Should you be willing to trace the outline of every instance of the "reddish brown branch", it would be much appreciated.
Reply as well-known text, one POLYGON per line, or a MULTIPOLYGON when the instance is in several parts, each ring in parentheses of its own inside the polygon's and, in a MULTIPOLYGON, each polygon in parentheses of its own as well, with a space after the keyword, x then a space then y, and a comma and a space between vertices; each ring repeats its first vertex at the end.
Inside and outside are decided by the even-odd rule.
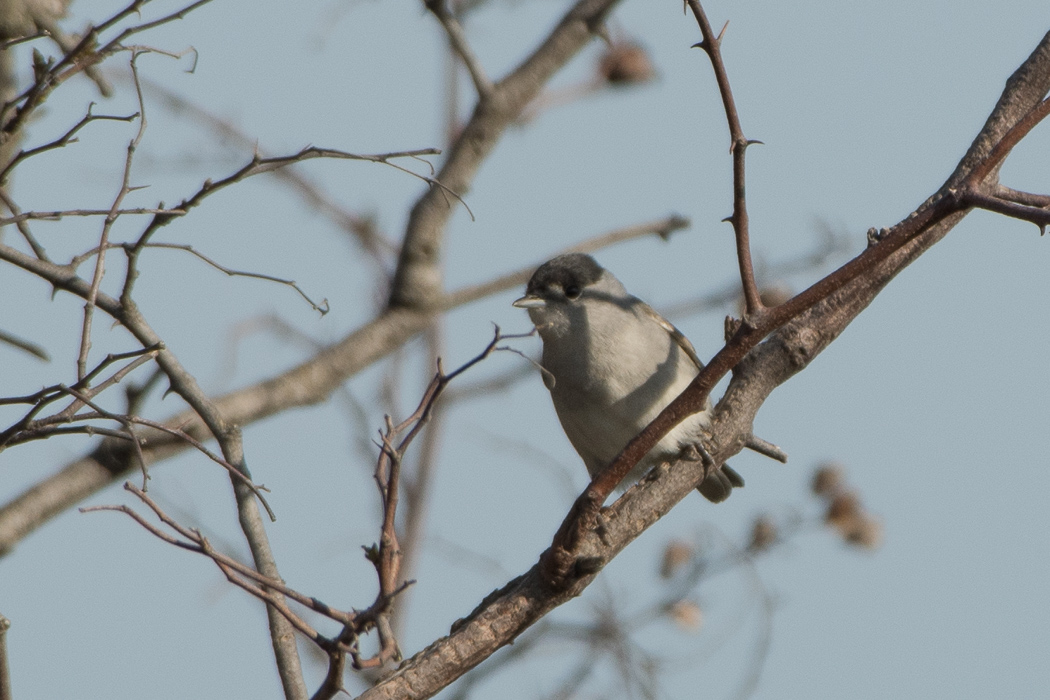
POLYGON ((1050 114, 1050 98, 1045 98, 1031 109, 1027 114, 1010 128, 995 144, 991 150, 971 171, 964 181, 963 186, 969 188, 976 188, 983 184, 991 173, 996 171, 1015 146, 1038 124, 1050 114))
POLYGON ((387 415, 387 427, 381 435, 380 453, 374 476, 383 503, 383 518, 379 544, 366 549, 366 554, 375 567, 379 580, 379 592, 372 608, 380 643, 380 651, 370 659, 353 656, 353 665, 357 669, 379 667, 390 661, 401 659, 391 622, 391 605, 396 595, 412 582, 399 582, 402 555, 396 530, 396 512, 400 496, 400 475, 402 460, 408 448, 430 420, 438 400, 449 383, 458 376, 500 349, 499 344, 503 339, 521 337, 516 335, 504 336, 496 326, 493 339, 482 352, 455 370, 447 374, 443 370, 439 358, 437 371, 413 413, 403 421, 395 426, 387 415), (403 438, 395 445, 396 438, 403 434, 403 438))
POLYGON ((1046 227, 1050 225, 1050 209, 1025 205, 1014 202, 980 192, 972 191, 959 195, 960 202, 966 205, 986 210, 1033 223, 1039 227, 1041 234, 1045 232, 1046 227))
POLYGON ((749 240, 749 221, 746 204, 745 154, 748 146, 759 142, 747 139, 744 135, 720 47, 728 22, 716 37, 703 9, 698 0, 687 0, 699 26, 703 40, 695 46, 704 50, 711 62, 724 107, 731 140, 730 149, 733 160, 733 213, 729 219, 734 229, 738 260, 747 314, 749 316, 761 313, 763 305, 755 279, 749 240))
MULTIPOLYGON (((984 180, 997 169, 1016 143, 1050 112, 1050 100, 1044 99, 1045 89, 1040 98, 982 153, 968 153, 970 168, 965 174, 951 179, 932 197, 907 218, 888 230, 861 254, 783 304, 750 314, 727 330, 727 343, 710 361, 686 390, 661 412, 581 494, 556 534, 552 547, 545 556, 552 582, 565 581, 582 533, 595 525, 597 511, 626 475, 664 435, 688 416, 704 409, 710 393, 719 380, 735 368, 746 355, 771 333, 820 305, 862 277, 871 277, 895 254, 943 224, 955 225, 973 205, 968 197, 982 194, 978 188, 991 186, 984 180)), ((1041 58, 1038 48, 1029 61, 1041 58)), ((699 9, 697 0, 689 0, 690 6, 699 9)), ((708 48, 713 61, 718 52, 708 48)), ((707 29, 705 43, 711 39, 707 29)), ((742 261, 742 268, 750 265, 742 261)))
POLYGON ((1000 184, 995 188, 994 193, 997 197, 1004 200, 1039 208, 1046 208, 1050 207, 1050 195, 1039 194, 1015 190, 1000 184))

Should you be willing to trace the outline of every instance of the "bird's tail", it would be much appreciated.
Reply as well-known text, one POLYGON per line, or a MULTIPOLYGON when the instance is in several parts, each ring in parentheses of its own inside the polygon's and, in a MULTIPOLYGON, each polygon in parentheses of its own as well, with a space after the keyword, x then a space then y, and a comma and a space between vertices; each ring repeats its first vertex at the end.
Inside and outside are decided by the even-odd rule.
POLYGON ((706 499, 714 503, 719 503, 727 499, 734 487, 739 488, 744 487, 744 480, 737 472, 727 465, 723 466, 707 476, 697 489, 706 499))

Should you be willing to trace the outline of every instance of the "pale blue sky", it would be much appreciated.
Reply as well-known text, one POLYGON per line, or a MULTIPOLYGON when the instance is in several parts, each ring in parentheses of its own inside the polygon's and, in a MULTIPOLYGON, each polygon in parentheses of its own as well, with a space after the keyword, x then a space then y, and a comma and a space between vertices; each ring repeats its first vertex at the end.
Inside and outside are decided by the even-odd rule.
MULTIPOLYGON (((584 597, 557 611, 555 620, 585 620, 594 603, 609 595, 625 613, 643 608, 661 592, 654 570, 663 544, 715 529, 740 541, 756 512, 818 507, 805 494, 811 468, 820 460, 837 458, 885 528, 885 544, 875 552, 850 551, 828 533, 814 532, 758 562, 757 572, 776 604, 771 644, 755 699, 1035 698, 1050 688, 1050 462, 1045 447, 1050 371, 1047 367, 1050 243, 1028 224, 976 212, 895 281, 809 369, 776 391, 758 415, 755 430, 790 453, 788 466, 744 454, 733 460, 748 486, 719 507, 690 497, 617 559, 584 597)), ((945 180, 992 108, 1006 79, 1050 27, 1046 1, 763 2, 707 4, 713 24, 731 21, 723 49, 747 136, 766 143, 749 151, 749 203, 755 254, 772 263, 812 249, 823 221, 862 249, 867 228, 893 225, 945 180)), ((693 223, 669 242, 640 240, 601 252, 597 259, 657 308, 722 286, 737 276, 730 228, 730 165, 723 114, 694 23, 677 2, 626 1, 611 20, 614 35, 631 35, 649 48, 660 77, 653 85, 581 99, 507 133, 466 196, 476 222, 460 209, 449 228, 448 288, 489 279, 610 229, 679 212, 693 223)), ((15 623, 8 636, 15 697, 201 698, 280 696, 260 604, 228 585, 208 562, 156 541, 124 517, 69 512, 35 533, 0 563, 0 611, 15 623)), ((139 59, 142 73, 235 122, 268 153, 289 153, 309 144, 367 153, 442 145, 443 65, 440 29, 419 3, 321 2, 305 13, 297 3, 218 1, 139 40, 168 50, 197 49, 198 69, 156 55, 139 59)), ((334 340, 367 318, 373 307, 371 281, 340 232, 273 180, 259 179, 222 193, 160 233, 159 240, 187 243, 232 266, 294 279, 333 307, 321 320, 291 290, 253 280, 228 279, 179 253, 156 251, 144 258, 138 300, 158 331, 208 390, 223 392, 293 365, 304 351, 263 334, 242 341, 231 373, 229 325, 275 312, 315 339, 334 340)), ((548 465, 563 464, 581 490, 586 473, 562 432, 537 376, 500 396, 458 406, 450 414, 404 650, 407 656, 442 634, 488 592, 529 567, 549 542, 571 498, 548 465)), ((278 521, 268 529, 288 584, 338 607, 366 606, 374 596, 375 578, 359 547, 376 539, 371 466, 350 448, 358 427, 337 401, 250 426, 244 435, 255 479, 270 487, 278 521)), ((659 622, 638 637, 650 652, 675 660, 660 682, 661 698, 733 698, 761 629, 751 578, 736 570, 700 588, 706 623, 696 635, 659 622)), ((0 267, 0 327, 55 348, 50 366, 0 346, 0 395, 24 394, 73 376, 80 304, 11 268, 0 267)), ((135 168, 133 206, 178 201, 207 177, 227 175, 247 158, 147 97, 149 127, 135 168)), ((72 148, 36 158, 19 171, 14 191, 24 209, 109 206, 132 126, 94 124, 72 148)), ((220 541, 240 542, 224 473, 195 454, 157 466, 150 492, 220 541)), ((314 161, 303 167, 350 207, 375 212, 383 229, 396 236, 422 183, 381 165, 314 161)), ((562 2, 492 3, 466 26, 477 52, 493 77, 510 67, 561 14, 562 2)), ((525 314, 509 305, 517 289, 450 314, 446 366, 456 366, 485 346, 494 321, 509 332, 528 329, 525 314)), ((65 437, 0 454, 0 494, 5 500, 91 447, 87 439, 65 437)), ((573 648, 551 648, 534 665, 496 677, 477 697, 536 698, 556 688, 573 648)), ((1044 124, 1022 143, 1002 171, 1005 185, 1050 193, 1050 129, 1044 124)), ((60 91, 30 134, 33 145, 62 133, 97 95, 81 80, 60 91)), ((55 256, 85 249, 98 234, 98 221, 38 224, 35 230, 55 256)), ((724 310, 675 320, 705 357, 719 349, 724 310)), ((555 79, 563 87, 588 77, 601 46, 594 44, 555 79)), ((382 373, 373 367, 347 385, 368 406, 382 373)), ((77 1, 71 26, 79 26, 121 3, 77 1)), ((98 353, 128 349, 126 336, 96 323, 98 353)), ((519 366, 520 358, 506 353, 489 359, 473 380, 519 366)), ((137 107, 124 89, 96 112, 129 113, 137 107)), ((131 502, 116 486, 86 504, 131 502)), ((594 694, 617 689, 620 680, 606 667, 594 694)), ((156 419, 181 408, 171 397, 151 410, 156 419)), ((367 430, 383 424, 376 408, 367 430)))

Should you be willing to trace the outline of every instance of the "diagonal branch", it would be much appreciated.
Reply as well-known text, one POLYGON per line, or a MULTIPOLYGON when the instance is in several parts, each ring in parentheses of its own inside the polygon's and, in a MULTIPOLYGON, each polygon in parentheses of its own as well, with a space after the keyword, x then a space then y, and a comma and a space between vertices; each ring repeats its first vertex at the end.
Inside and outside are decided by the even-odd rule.
MULTIPOLYGON (((566 520, 555 544, 530 570, 488 596, 470 615, 454 624, 449 636, 438 640, 408 660, 394 674, 360 696, 360 700, 427 698, 513 640, 548 611, 578 595, 611 558, 694 489, 706 471, 702 462, 681 461, 655 471, 603 511, 601 532, 572 524, 592 487, 588 488, 566 520), (563 577, 552 583, 548 563, 557 548, 571 539, 572 550, 561 560, 563 577), (563 539, 566 530, 575 533, 575 537, 563 539)), ((754 416, 771 391, 801 370, 828 346, 900 271, 944 237, 965 215, 965 210, 950 209, 946 213, 928 201, 861 256, 864 268, 841 274, 849 279, 823 289, 826 293, 818 300, 793 302, 804 306, 760 345, 756 344, 734 371, 729 387, 714 411, 710 453, 717 465, 743 448, 742 436, 749 433, 754 416), (872 258, 870 252, 889 242, 892 250, 872 258)), ((1050 32, 1009 82, 989 120, 942 192, 960 183, 977 164, 985 160, 997 140, 1039 103, 1050 88, 1050 32)), ((740 341, 730 341, 726 347, 735 349, 740 341)), ((754 331, 742 331, 750 342, 754 331)), ((695 391, 696 383, 682 397, 695 391)))
POLYGON ((450 10, 446 0, 426 0, 425 5, 441 23, 449 40, 451 47, 463 62, 469 73, 479 97, 486 100, 491 96, 494 86, 487 76, 479 60, 470 47, 458 18, 450 10))
POLYGON ((1012 147, 1046 114, 1044 98, 1050 86, 1050 36, 1049 32, 1026 62, 1014 73, 988 122, 948 181, 906 219, 881 233, 864 252, 786 302, 727 326, 727 342, 683 393, 664 409, 658 417, 627 445, 619 457, 597 477, 579 499, 557 535, 551 574, 557 578, 564 563, 557 560, 572 550, 580 529, 591 526, 598 509, 630 470, 669 431, 688 416, 703 410, 713 387, 768 335, 835 299, 848 292, 848 300, 865 297, 863 305, 855 309, 854 315, 862 310, 897 272, 945 235, 972 208, 965 195, 998 184, 986 179, 995 174, 1012 147), (1031 67, 1038 66, 1045 72, 1038 73, 1031 67), (882 277, 884 270, 892 270, 892 274, 882 277))
MULTIPOLYGON (((618 0, 578 0, 536 50, 511 73, 495 84, 488 95, 480 95, 472 115, 449 150, 447 157, 436 178, 454 192, 467 192, 482 162, 495 147, 502 136, 550 78, 589 42, 618 0)), ((410 214, 387 306, 428 310, 443 294, 441 268, 444 234, 452 211, 440 193, 432 188, 414 204, 410 214)))

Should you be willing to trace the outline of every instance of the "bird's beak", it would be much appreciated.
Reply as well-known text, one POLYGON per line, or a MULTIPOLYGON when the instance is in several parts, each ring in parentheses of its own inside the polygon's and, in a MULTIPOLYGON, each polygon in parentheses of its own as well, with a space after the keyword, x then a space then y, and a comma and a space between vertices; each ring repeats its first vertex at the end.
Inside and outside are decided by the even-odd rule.
POLYGON ((546 302, 543 298, 533 295, 526 295, 512 302, 512 305, 518 308, 530 309, 533 308, 541 308, 546 306, 546 302))

